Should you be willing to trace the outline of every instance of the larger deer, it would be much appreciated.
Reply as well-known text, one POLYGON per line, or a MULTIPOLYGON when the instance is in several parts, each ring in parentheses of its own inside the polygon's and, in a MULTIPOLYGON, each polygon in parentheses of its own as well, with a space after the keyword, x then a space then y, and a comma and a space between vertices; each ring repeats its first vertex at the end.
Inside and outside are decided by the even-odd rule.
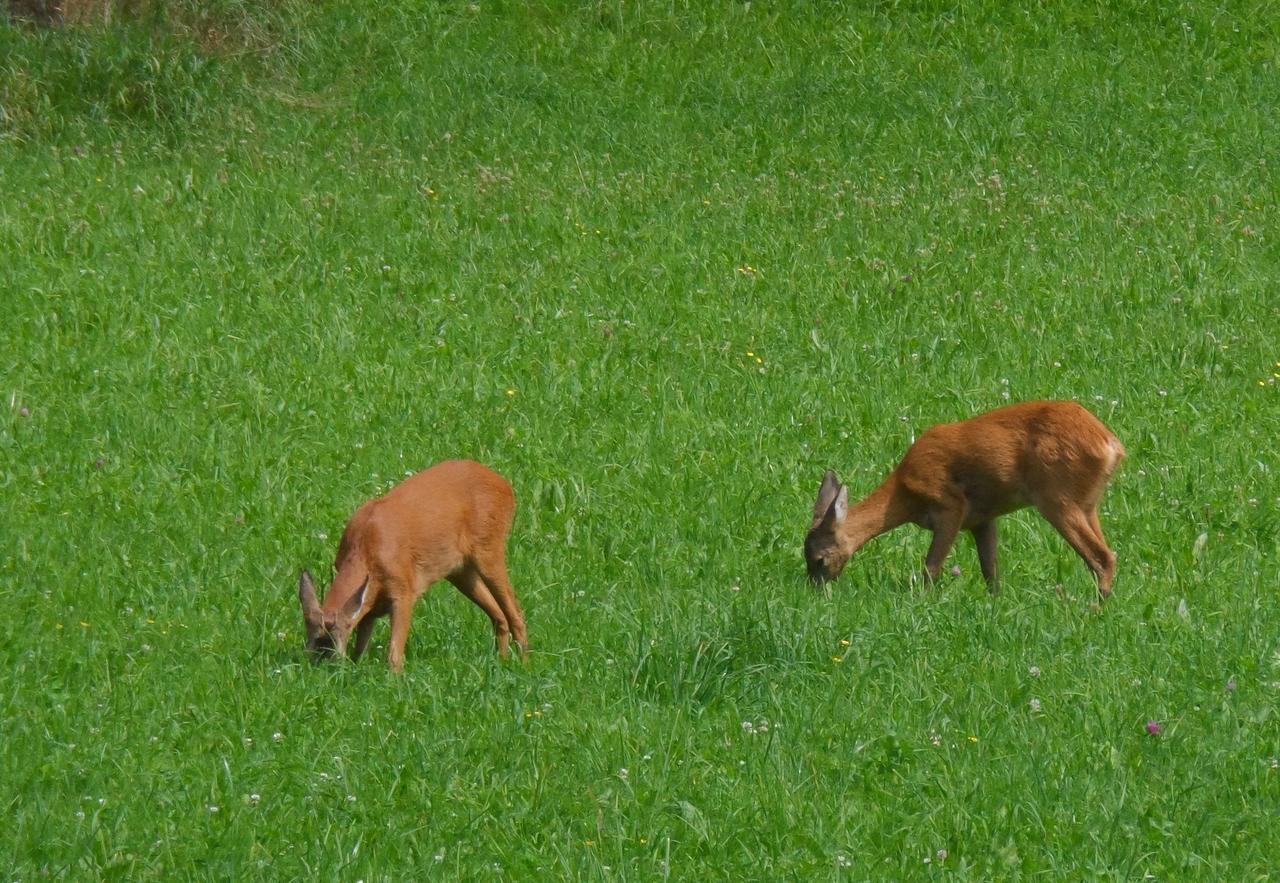
POLYGON ((515 497, 509 482, 473 460, 444 461, 403 481, 384 496, 364 503, 347 523, 336 558, 336 576, 321 606, 310 573, 301 571, 299 593, 307 636, 306 647, 313 659, 345 654, 351 629, 357 630, 352 657, 357 660, 367 647, 376 618, 389 614, 391 627, 388 662, 393 671, 401 672, 414 603, 434 582, 445 578, 486 613, 492 622, 498 653, 506 657, 513 636, 523 656, 527 651, 527 635, 523 614, 507 574, 504 552, 514 515, 515 497))
POLYGON ((829 469, 820 487, 804 549, 810 579, 817 583, 838 578, 850 557, 869 540, 909 521, 933 532, 925 563, 925 576, 935 582, 960 530, 974 534, 982 573, 993 595, 999 591, 996 518, 1018 509, 1033 505, 1073 547, 1095 576, 1101 601, 1111 595, 1116 557, 1105 541, 1097 510, 1107 483, 1126 453, 1122 444, 1095 416, 1074 401, 1039 401, 1006 406, 959 422, 936 425, 926 430, 911 446, 892 473, 867 497, 850 508, 846 488, 829 469))

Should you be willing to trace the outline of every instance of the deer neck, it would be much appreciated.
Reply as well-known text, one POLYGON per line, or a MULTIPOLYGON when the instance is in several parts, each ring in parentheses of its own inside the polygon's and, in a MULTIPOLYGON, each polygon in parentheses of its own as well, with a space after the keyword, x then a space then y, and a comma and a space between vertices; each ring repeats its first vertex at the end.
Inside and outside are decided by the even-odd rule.
POLYGON ((868 496, 849 509, 842 530, 844 544, 851 554, 871 539, 911 520, 911 512, 899 493, 895 479, 891 476, 868 496))

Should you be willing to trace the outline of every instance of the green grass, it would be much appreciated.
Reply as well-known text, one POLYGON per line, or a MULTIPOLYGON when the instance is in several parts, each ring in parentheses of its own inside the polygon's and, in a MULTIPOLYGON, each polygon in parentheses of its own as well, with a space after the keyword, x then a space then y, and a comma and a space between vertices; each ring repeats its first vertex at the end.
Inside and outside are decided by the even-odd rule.
POLYGON ((1280 227, 1274 178, 1280 27, 1262 4, 983 5, 879 4, 839 15, 779 4, 504 3, 220 5, 245 40, 212 47, 164 23, 39 33, 0 25, 0 296, 0 510, 3 514, 0 862, 7 879, 318 879, 1271 879, 1280 861, 1280 627, 1276 583, 1280 227), (1017 399, 1079 399, 1114 429, 1130 451, 1102 514, 1120 566, 1114 599, 1094 614, 1089 574, 1047 523, 1027 512, 1005 519, 1000 540, 1005 593, 989 599, 965 539, 948 560, 964 571, 927 593, 914 583, 928 535, 908 527, 870 543, 826 593, 804 582, 800 545, 823 468, 835 467, 855 494, 871 490, 923 428, 1017 399), (296 570, 326 574, 346 517, 408 472, 454 455, 479 458, 511 479, 520 501, 508 559, 534 642, 527 666, 497 661, 487 620, 446 584, 419 602, 403 679, 386 671, 384 625, 362 664, 312 667, 303 660, 296 570))

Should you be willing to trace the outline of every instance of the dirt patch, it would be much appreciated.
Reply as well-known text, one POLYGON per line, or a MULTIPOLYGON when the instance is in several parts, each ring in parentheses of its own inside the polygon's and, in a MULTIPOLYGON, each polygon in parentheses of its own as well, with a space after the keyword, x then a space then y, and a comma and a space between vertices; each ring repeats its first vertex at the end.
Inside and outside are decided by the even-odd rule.
POLYGON ((10 18, 46 26, 92 22, 110 23, 116 17, 132 15, 144 11, 147 4, 138 0, 6 0, 10 18))

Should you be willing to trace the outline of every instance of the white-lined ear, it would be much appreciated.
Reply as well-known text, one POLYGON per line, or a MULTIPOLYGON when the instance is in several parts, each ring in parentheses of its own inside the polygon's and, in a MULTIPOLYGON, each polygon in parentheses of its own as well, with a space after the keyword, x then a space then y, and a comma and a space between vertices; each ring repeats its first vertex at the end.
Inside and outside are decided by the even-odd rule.
POLYGON ((834 516, 834 522, 837 527, 843 524, 847 515, 848 505, 848 495, 847 486, 841 485, 835 498, 832 504, 831 511, 834 516))
POLYGON ((319 627, 323 620, 323 614, 317 598, 314 583, 308 571, 304 569, 300 572, 299 585, 299 598, 305 623, 319 627))
POLYGON ((846 518, 848 510, 848 492, 846 486, 840 485, 836 491, 827 508, 822 514, 816 517, 811 531, 835 532, 841 528, 846 518))
POLYGON ((343 613, 349 620, 354 620, 359 614, 363 607, 369 583, 369 578, 367 575, 359 588, 351 597, 344 606, 343 613))
POLYGON ((832 470, 827 470, 822 481, 814 507, 813 518, 813 523, 815 527, 826 515, 836 497, 840 486, 836 473, 832 470))

